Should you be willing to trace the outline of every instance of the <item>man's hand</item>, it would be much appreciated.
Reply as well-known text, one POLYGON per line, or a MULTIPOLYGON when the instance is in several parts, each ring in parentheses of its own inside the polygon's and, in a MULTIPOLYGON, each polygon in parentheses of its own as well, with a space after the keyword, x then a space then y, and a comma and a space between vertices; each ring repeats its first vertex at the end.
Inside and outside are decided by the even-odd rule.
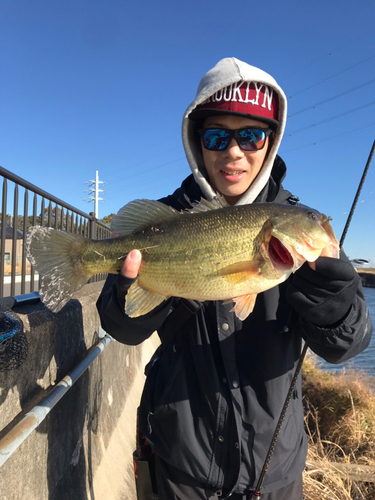
POLYGON ((354 301, 359 282, 359 277, 353 266, 348 262, 339 259, 335 259, 327 257, 319 257, 315 263, 315 270, 306 263, 295 273, 287 290, 287 299, 299 314, 318 326, 327 326, 336 324, 345 317, 354 301))
POLYGON ((129 252, 129 253, 125 259, 120 273, 125 277, 130 279, 134 279, 138 276, 140 265, 141 265, 142 255, 140 251, 135 249, 129 252))

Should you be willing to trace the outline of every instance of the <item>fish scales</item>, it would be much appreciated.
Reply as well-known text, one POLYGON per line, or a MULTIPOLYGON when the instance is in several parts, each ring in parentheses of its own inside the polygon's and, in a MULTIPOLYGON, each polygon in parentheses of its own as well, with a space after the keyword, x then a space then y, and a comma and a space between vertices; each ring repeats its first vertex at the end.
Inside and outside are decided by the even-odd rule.
MULTIPOLYGON (((178 224, 170 221, 160 225, 158 235, 152 240, 157 245, 161 245, 142 252, 143 256, 142 266, 140 272, 139 284, 151 291, 164 294, 187 297, 194 293, 198 300, 207 300, 211 297, 229 296, 228 283, 222 280, 218 273, 221 264, 225 262, 232 263, 236 261, 236 255, 240 255, 242 259, 250 260, 253 252, 252 234, 258 228, 250 229, 249 218, 244 216, 238 217, 238 209, 231 208, 219 214, 212 212, 183 216, 178 224)), ((137 240, 134 248, 140 248, 137 240)))

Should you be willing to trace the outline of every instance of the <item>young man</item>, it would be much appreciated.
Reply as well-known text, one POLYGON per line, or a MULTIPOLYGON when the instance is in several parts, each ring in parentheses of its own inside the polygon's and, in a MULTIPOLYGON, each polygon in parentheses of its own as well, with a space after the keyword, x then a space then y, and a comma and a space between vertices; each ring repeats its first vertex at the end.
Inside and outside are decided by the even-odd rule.
MULTIPOLYGON (((286 282, 258 295, 253 313, 243 323, 231 311, 232 305, 219 302, 204 302, 196 313, 186 314, 185 300, 171 298, 146 315, 132 319, 125 315, 124 306, 126 292, 137 276, 141 260, 141 252, 134 250, 128 254, 120 274, 108 278, 98 302, 103 328, 122 343, 139 344, 157 330, 162 340, 167 336, 172 339, 147 368, 147 378, 139 411, 139 427, 155 452, 157 485, 161 500, 223 499, 249 499, 257 482, 301 351, 302 338, 310 348, 329 362, 335 363, 350 359, 368 346, 372 329, 358 276, 344 256, 339 259, 320 257, 314 266, 305 264, 286 282)), ((222 60, 203 77, 195 99, 185 113, 182 132, 185 151, 192 173, 174 193, 160 201, 179 210, 187 207, 187 200, 212 199, 219 191, 231 205, 261 202, 295 203, 297 199, 281 186, 287 169, 277 152, 285 127, 287 103, 284 93, 270 75, 234 58, 222 60)), ((302 499, 302 478, 307 448, 303 425, 301 384, 299 380, 288 410, 262 489, 262 500, 302 499)))

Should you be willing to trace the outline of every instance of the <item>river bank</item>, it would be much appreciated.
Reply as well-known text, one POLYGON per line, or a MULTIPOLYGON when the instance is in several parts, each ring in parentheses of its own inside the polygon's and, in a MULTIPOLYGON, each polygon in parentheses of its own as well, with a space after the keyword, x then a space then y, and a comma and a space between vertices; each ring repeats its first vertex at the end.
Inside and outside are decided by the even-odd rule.
MULTIPOLYGON (((308 459, 304 475, 305 500, 327 499, 344 500, 374 500, 375 496, 375 339, 374 335, 367 349, 352 360, 335 365, 328 364, 322 359, 309 352, 308 356, 303 365, 303 383, 305 418, 305 425, 309 441, 308 459)), ((365 299, 369 309, 370 317, 375 325, 375 287, 364 288, 365 299)), ((361 269, 360 271, 369 271, 368 276, 374 276, 374 269, 361 269)))
POLYGON ((339 373, 328 373, 322 370, 315 356, 310 354, 303 364, 303 387, 305 414, 305 425, 309 441, 309 449, 306 468, 304 474, 304 494, 306 500, 315 500, 319 498, 347 500, 373 500, 375 496, 375 388, 375 379, 365 373, 352 370, 339 373), (361 471, 356 480, 348 471, 361 471))
POLYGON ((356 268, 356 270, 361 278, 362 282, 363 287, 375 288, 375 268, 356 268))

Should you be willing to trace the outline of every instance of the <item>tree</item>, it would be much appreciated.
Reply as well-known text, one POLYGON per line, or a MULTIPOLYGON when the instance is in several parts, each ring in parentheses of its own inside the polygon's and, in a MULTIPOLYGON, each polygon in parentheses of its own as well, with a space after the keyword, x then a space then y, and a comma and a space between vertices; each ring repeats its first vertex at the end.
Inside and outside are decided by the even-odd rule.
POLYGON ((107 225, 110 226, 111 224, 111 222, 113 218, 116 214, 115 213, 111 213, 111 214, 102 218, 101 221, 102 222, 107 225))

